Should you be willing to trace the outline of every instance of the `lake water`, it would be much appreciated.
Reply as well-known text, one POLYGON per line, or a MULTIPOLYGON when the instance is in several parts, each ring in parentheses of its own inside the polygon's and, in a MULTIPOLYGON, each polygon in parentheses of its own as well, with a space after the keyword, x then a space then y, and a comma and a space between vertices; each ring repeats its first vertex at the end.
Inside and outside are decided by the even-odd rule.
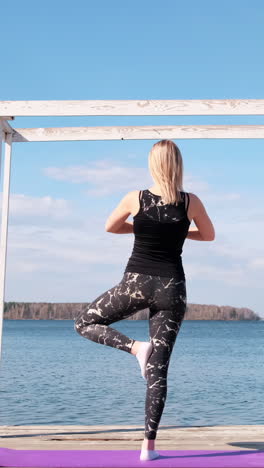
MULTIPOLYGON (((135 356, 117 349, 95 343, 80 336, 74 329, 72 320, 4 320, 2 355, 0 366, 0 425, 51 425, 137 424, 144 425, 144 413, 146 382, 141 376, 139 366, 135 356)), ((264 352, 264 321, 186 321, 182 323, 172 354, 168 374, 168 391, 166 403, 160 424, 182 426, 264 424, 264 352)), ((149 339, 148 321, 123 320, 110 325, 134 339, 145 341, 149 339)))

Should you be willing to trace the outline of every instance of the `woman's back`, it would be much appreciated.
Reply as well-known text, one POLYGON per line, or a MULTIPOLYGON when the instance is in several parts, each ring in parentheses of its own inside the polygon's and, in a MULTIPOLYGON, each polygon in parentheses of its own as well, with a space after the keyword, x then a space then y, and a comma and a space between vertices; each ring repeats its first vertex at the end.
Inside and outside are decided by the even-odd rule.
POLYGON ((135 235, 133 250, 125 269, 125 272, 137 272, 151 275, 166 276, 177 276, 180 280, 185 279, 181 256, 183 246, 191 222, 187 215, 189 203, 189 194, 185 192, 181 192, 182 199, 177 206, 174 204, 164 204, 160 195, 157 195, 146 189, 139 192, 139 210, 133 218, 134 222, 133 230, 135 235))

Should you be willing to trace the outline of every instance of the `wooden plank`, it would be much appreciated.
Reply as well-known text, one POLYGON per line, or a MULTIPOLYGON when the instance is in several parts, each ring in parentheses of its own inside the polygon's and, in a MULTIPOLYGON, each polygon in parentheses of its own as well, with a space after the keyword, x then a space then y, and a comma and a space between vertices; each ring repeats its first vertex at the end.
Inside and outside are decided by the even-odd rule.
MULTIPOLYGON (((144 437, 144 425, 34 425, 26 426, 0 426, 0 435, 1 447, 17 449, 54 450, 90 450, 140 450, 142 441, 144 437)), ((264 443, 263 439, 264 425, 212 425, 196 426, 164 425, 160 424, 156 442, 156 450, 221 450, 234 451, 235 447, 240 450, 264 450, 264 443), (243 440, 243 444, 237 442, 243 440)))
POLYGON ((7 101, 0 101, 0 116, 8 115, 15 116, 61 116, 116 115, 120 116, 125 115, 212 115, 264 115, 264 99, 208 99, 200 100, 193 99, 191 100, 60 100, 7 101))
POLYGON ((175 139, 209 139, 240 138, 264 138, 264 125, 198 125, 194 126, 133 126, 127 127, 123 126, 117 127, 71 127, 49 128, 18 128, 13 131, 13 141, 17 142, 56 141, 106 140, 144 140, 175 139))

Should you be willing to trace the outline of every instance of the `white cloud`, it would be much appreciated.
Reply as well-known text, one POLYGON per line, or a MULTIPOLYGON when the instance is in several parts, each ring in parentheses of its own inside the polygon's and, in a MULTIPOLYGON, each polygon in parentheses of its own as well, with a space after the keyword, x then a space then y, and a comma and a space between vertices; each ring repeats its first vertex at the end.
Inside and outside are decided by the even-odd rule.
POLYGON ((241 266, 231 265, 233 264, 228 265, 224 268, 218 265, 195 263, 196 262, 190 263, 185 262, 185 273, 189 280, 202 278, 205 283, 207 280, 212 281, 220 281, 229 285, 232 284, 238 286, 244 286, 245 284, 246 273, 244 268, 241 266))
POLYGON ((120 236, 116 235, 92 228, 84 229, 78 226, 70 228, 57 226, 53 227, 47 225, 45 230, 35 225, 34 226, 20 225, 19 228, 10 226, 9 230, 8 241, 9 257, 8 266, 9 270, 22 272, 47 270, 51 272, 62 272, 69 268, 76 273, 86 265, 95 264, 114 264, 119 265, 122 258, 126 258, 133 239, 126 236, 120 236))
MULTIPOLYGON (((86 165, 74 165, 66 167, 48 167, 43 169, 43 173, 47 176, 54 179, 77 184, 85 184, 88 188, 85 192, 87 195, 101 198, 115 193, 131 191, 137 189, 146 188, 154 184, 153 180, 149 172, 148 168, 133 167, 123 166, 115 162, 108 159, 93 161, 86 165)), ((184 177, 184 190, 191 192, 200 194, 203 198, 203 202, 222 202, 226 201, 239 200, 242 196, 238 193, 233 192, 227 193, 215 193, 210 184, 194 175, 186 174, 184 177)))
MULTIPOLYGON (((97 197, 101 197, 118 192, 134 190, 137 188, 147 187, 153 185, 153 180, 147 168, 142 168, 123 166, 110 161, 108 160, 91 161, 88 165, 79 166, 57 167, 48 167, 43 169, 43 173, 49 177, 58 180, 67 181, 71 183, 82 184, 86 184, 89 188, 85 193, 97 197)), ((185 185, 185 190, 192 191, 205 192, 209 191, 210 187, 208 183, 190 175, 186 175, 184 179, 185 185)))
POLYGON ((126 167, 111 163, 110 161, 101 160, 99 161, 94 161, 85 166, 73 166, 58 168, 54 167, 44 168, 44 174, 57 180, 69 181, 70 183, 85 184, 92 187, 87 190, 87 194, 97 197, 102 197, 113 193, 125 191, 135 190, 135 180, 139 188, 141 182, 145 187, 146 183, 151 184, 150 176, 147 177, 146 169, 142 168, 136 168, 126 167))
POLYGON ((249 262, 249 267, 256 270, 260 269, 264 269, 264 257, 262 256, 263 257, 259 257, 254 259, 249 262))
MULTIPOLYGON (((30 196, 23 194, 15 194, 11 193, 10 196, 9 207, 9 211, 10 215, 19 216, 31 216, 40 217, 45 216, 56 219, 60 219, 68 216, 73 210, 72 203, 62 198, 58 199, 53 198, 50 196, 36 197, 30 196)), ((0 198, 2 208, 2 192, 0 198)))
POLYGON ((235 243, 237 242, 232 242, 228 240, 220 239, 219 237, 213 241, 209 248, 211 255, 220 255, 226 259, 230 258, 243 260, 250 261, 253 256, 260 254, 260 249, 258 245, 254 245, 254 243, 250 246, 248 240, 244 240, 243 242, 235 243))
POLYGON ((226 201, 239 200, 241 199, 241 194, 239 193, 234 193, 230 192, 232 193, 210 193, 206 195, 207 200, 213 202, 218 201, 222 202, 226 201))

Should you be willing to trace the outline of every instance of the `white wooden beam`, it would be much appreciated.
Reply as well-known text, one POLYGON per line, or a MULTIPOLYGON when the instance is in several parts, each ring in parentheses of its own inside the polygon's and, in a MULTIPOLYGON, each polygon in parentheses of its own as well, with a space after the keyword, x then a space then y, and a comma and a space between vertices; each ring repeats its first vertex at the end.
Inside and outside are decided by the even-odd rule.
POLYGON ((179 139, 208 139, 239 138, 264 138, 264 125, 198 125, 194 126, 161 126, 101 127, 71 127, 49 128, 18 128, 13 131, 13 142, 59 141, 107 140, 140 140, 179 139))
POLYGON ((4 308, 5 288, 6 266, 7 243, 8 233, 8 223, 9 207, 10 185, 11 160, 12 144, 12 133, 5 134, 3 131, 5 138, 5 149, 4 166, 3 183, 2 202, 1 225, 0 253, 0 359, 2 352, 2 338, 3 322, 4 308))
POLYGON ((0 116, 8 115, 15 116, 51 116, 112 115, 207 115, 264 115, 264 99, 210 99, 196 100, 191 100, 60 100, 7 101, 0 101, 0 116))
POLYGON ((2 125, 2 127, 5 133, 12 133, 12 135, 15 131, 16 130, 12 127, 10 125, 6 120, 2 120, 1 122, 0 120, 0 125, 2 125))

